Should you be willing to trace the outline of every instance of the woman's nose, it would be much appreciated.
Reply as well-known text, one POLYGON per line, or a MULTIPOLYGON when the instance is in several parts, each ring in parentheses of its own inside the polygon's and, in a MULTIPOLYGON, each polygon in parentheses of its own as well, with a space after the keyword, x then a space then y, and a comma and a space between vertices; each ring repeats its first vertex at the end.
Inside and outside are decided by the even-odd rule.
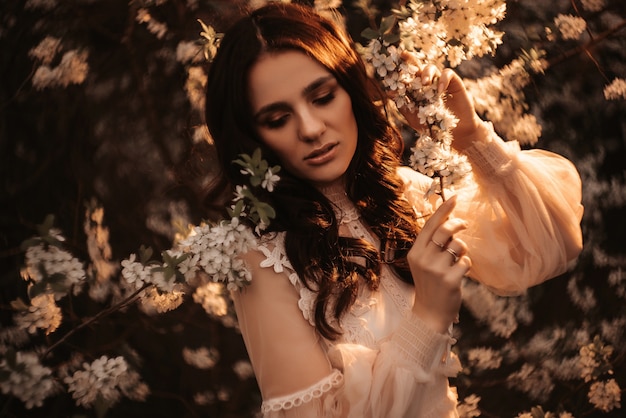
POLYGON ((326 126, 324 120, 311 109, 306 109, 301 112, 299 118, 299 138, 304 141, 311 141, 315 140, 320 137, 325 130, 326 126))

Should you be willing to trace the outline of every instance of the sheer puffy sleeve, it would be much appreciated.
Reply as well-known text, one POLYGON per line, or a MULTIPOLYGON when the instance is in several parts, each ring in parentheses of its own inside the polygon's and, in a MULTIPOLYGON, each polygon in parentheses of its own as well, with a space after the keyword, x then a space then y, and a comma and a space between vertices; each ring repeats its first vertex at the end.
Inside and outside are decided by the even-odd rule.
MULTIPOLYGON (((495 133, 491 124, 485 121, 480 128, 484 141, 476 143, 463 151, 467 156, 474 170, 465 183, 456 189, 457 203, 454 216, 467 220, 470 228, 457 235, 468 244, 472 267, 468 275, 503 295, 519 294, 528 288, 564 272, 570 262, 576 258, 582 247, 582 235, 580 225, 583 212, 581 201, 581 180, 573 164, 568 160, 556 154, 538 149, 521 151, 516 141, 505 142, 495 133)), ((412 172, 409 181, 410 187, 423 187, 424 180, 415 177, 417 173, 412 172)))
POLYGON ((262 411, 264 417, 339 417, 372 418, 386 416, 409 417, 456 417, 456 397, 448 386, 447 377, 456 374, 459 369, 458 360, 450 353, 451 337, 432 331, 412 314, 402 319, 400 326, 376 348, 358 344, 329 342, 320 337, 301 311, 299 289, 294 284, 288 270, 276 263, 269 269, 264 255, 255 250, 247 254, 244 258, 252 273, 251 285, 232 294, 240 327, 263 398, 262 411))

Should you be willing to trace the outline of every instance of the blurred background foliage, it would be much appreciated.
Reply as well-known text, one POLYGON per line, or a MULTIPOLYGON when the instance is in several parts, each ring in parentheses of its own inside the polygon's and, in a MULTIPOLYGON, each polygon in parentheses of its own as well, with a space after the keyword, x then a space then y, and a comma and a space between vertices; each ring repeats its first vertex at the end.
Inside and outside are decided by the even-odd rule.
MULTIPOLYGON (((178 43, 199 40, 199 18, 221 31, 240 13, 244 1, 172 0, 66 0, 60 1, 2 0, 0 14, 0 326, 11 324, 10 301, 26 295, 20 273, 24 257, 19 243, 35 234, 35 227, 49 214, 55 214, 55 225, 64 231, 70 251, 81 260, 88 259, 83 224, 87 206, 93 201, 104 208, 104 223, 109 229, 113 260, 122 260, 144 244, 158 250, 170 248, 174 236, 189 222, 198 222, 208 214, 196 196, 216 168, 209 142, 195 139, 203 117, 188 99, 188 64, 176 60, 178 43), (28 53, 48 35, 60 39, 62 51, 87 51, 89 70, 83 83, 39 88, 32 81, 39 64, 28 53), (136 16, 141 8, 167 28, 160 33, 136 16)), ((463 361, 466 347, 524 345, 540 332, 557 327, 567 332, 561 344, 581 328, 600 335, 601 322, 626 318, 626 296, 618 291, 626 286, 626 218, 625 213, 626 101, 606 101, 602 90, 614 77, 626 77, 626 3, 622 0, 609 0, 601 11, 583 13, 590 32, 579 41, 547 42, 543 35, 557 13, 571 13, 576 2, 564 0, 542 3, 531 0, 507 1, 507 18, 497 25, 506 33, 497 55, 463 64, 457 71, 469 78, 485 76, 493 65, 500 68, 531 47, 543 47, 550 65, 543 74, 535 74, 525 92, 529 110, 543 125, 543 133, 536 147, 556 151, 573 161, 583 177, 585 214, 583 222, 585 248, 576 266, 568 273, 531 290, 526 297, 535 320, 521 325, 511 338, 496 337, 467 310, 462 310, 457 349, 463 361), (584 310, 569 297, 572 280, 580 289, 590 288, 598 303, 584 310)), ((132 307, 77 333, 56 355, 60 360, 74 349, 101 351, 105 347, 128 355, 152 390, 145 404, 123 400, 106 416, 195 417, 251 417, 261 401, 254 378, 238 379, 231 366, 247 356, 238 333, 207 315, 199 305, 189 301, 173 312, 149 317, 132 307), (182 347, 215 346, 221 359, 210 371, 194 369, 182 360, 182 347), (207 390, 216 397, 204 406, 193 402, 194 393, 207 390)), ((482 417, 508 417, 541 404, 544 411, 568 410, 576 416, 623 416, 619 410, 602 414, 587 402, 588 385, 581 381, 560 382, 543 403, 505 385, 507 376, 520 365, 518 361, 487 372, 461 375, 454 381, 461 399, 474 393, 481 397, 482 417)), ((94 416, 95 412, 77 408, 68 394, 49 399, 42 408, 26 410, 18 401, 1 395, 0 417, 39 417, 94 416)), ((350 0, 342 2, 347 26, 356 41, 369 21, 350 0)), ((626 389, 625 334, 621 332, 611 358, 614 378, 626 389)), ((104 307, 86 298, 73 298, 71 310, 86 318, 104 307)), ((380 17, 389 11, 392 1, 372 1, 380 17)), ((58 332, 66 331, 81 321, 79 317, 68 317, 58 332)))

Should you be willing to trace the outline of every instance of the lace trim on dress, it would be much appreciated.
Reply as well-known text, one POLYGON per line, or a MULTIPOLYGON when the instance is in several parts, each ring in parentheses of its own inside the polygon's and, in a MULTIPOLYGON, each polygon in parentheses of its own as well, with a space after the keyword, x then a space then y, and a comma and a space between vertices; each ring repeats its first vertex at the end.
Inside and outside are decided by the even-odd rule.
POLYGON ((383 287, 389 294, 396 305, 399 309, 402 314, 406 314, 412 307, 412 303, 407 299, 393 276, 393 272, 391 272, 389 267, 383 264, 381 275, 381 283, 383 287))
POLYGON ((302 312, 304 317, 311 325, 315 325, 313 311, 316 294, 303 285, 287 257, 284 245, 285 232, 280 232, 259 243, 257 248, 267 257, 259 264, 263 268, 271 267, 277 273, 286 273, 290 282, 296 289, 300 295, 298 302, 298 306, 302 312))
POLYGON ((344 187, 342 184, 336 184, 329 186, 320 188, 320 190, 333 205, 334 212, 339 224, 345 224, 359 219, 360 217, 358 210, 353 203, 348 197, 344 187))
POLYGON ((430 329, 419 317, 411 313, 410 318, 403 321, 401 325, 392 336, 392 340, 396 343, 397 347, 410 362, 418 364, 425 370, 429 370, 438 362, 445 363, 449 354, 450 347, 455 341, 451 336, 442 334, 430 329))
POLYGON ((287 410, 298 407, 315 399, 318 399, 331 390, 341 385, 343 381, 343 375, 337 370, 333 370, 333 373, 311 386, 296 393, 277 398, 273 398, 263 402, 261 408, 261 412, 264 414, 273 411, 287 410))

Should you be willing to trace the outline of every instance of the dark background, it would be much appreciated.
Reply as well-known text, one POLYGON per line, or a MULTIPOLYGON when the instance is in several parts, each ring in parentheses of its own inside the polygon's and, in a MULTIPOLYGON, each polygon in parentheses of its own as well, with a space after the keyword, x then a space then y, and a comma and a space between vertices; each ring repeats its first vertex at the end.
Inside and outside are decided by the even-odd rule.
MULTIPOLYGON (((49 10, 27 7, 28 1, 2 0, 0 14, 0 327, 11 325, 10 301, 25 296, 25 285, 19 274, 24 259, 20 243, 35 234, 35 227, 50 213, 66 237, 68 249, 81 260, 88 260, 83 227, 86 204, 93 199, 103 207, 114 260, 122 260, 144 244, 159 250, 170 248, 179 219, 198 223, 206 214, 198 204, 194 187, 187 184, 189 168, 210 174, 215 168, 209 143, 193 143, 193 129, 203 121, 201 115, 191 107, 185 93, 186 67, 174 59, 177 43, 199 38, 199 18, 221 30, 240 12, 238 1, 97 1, 63 0, 49 10), (37 89, 30 81, 38 65, 27 53, 49 34, 61 39, 64 50, 79 48, 89 50, 89 73, 83 84, 37 89), (139 7, 147 8, 155 19, 167 24, 168 33, 160 40, 134 18, 139 7), (191 158, 193 148, 205 152, 203 159, 191 158)), ((600 12, 584 12, 578 2, 556 1, 543 6, 532 0, 507 2, 507 18, 497 26, 507 33, 496 55, 459 69, 463 75, 486 75, 489 64, 501 67, 532 46, 546 48, 549 67, 544 74, 536 74, 525 91, 529 110, 543 125, 543 135, 535 147, 555 151, 574 161, 583 179, 585 214, 583 222, 585 248, 573 270, 528 292, 534 321, 521 327, 508 339, 497 337, 465 309, 461 314, 461 339, 455 347, 462 359, 467 348, 482 346, 501 348, 509 343, 522 348, 539 332, 558 327, 567 330, 568 337, 580 330, 600 336, 602 321, 626 318, 625 296, 618 291, 626 287, 625 203, 626 101, 606 101, 601 90, 615 77, 626 78, 626 6, 622 0, 611 0, 600 12), (578 6, 591 31, 577 41, 545 42, 540 35, 558 13, 573 13, 572 3, 578 6), (595 308, 582 311, 568 296, 567 284, 575 278, 580 288, 590 287, 598 300, 595 308), (611 285, 608 277, 617 277, 621 285, 611 285)), ((54 368, 75 349, 94 359, 105 353, 121 353, 132 347, 142 360, 136 364, 153 392, 145 404, 124 400, 106 414, 111 417, 242 417, 251 416, 261 400, 253 378, 241 382, 232 371, 232 364, 246 356, 239 334, 206 315, 200 306, 190 301, 174 311, 151 318, 133 308, 117 313, 83 331, 59 348, 49 366, 54 368), (216 346, 222 357, 211 371, 200 371, 185 364, 180 353, 183 347, 216 346), (206 390, 229 395, 206 406, 194 405, 193 393, 206 390)), ((463 375, 455 380, 461 399, 473 393, 480 396, 483 417, 512 417, 542 403, 544 411, 569 411, 575 416, 622 416, 620 411, 602 414, 587 402, 588 382, 555 380, 555 389, 543 403, 507 386, 506 377, 522 365, 519 359, 494 371, 463 375)), ((37 409, 25 410, 18 401, 0 394, 0 417, 96 416, 94 412, 76 407, 69 396, 61 393, 37 409)), ((67 312, 63 327, 47 341, 105 307, 82 296, 63 306, 67 312)), ((620 334, 610 360, 615 378, 622 388, 626 388, 624 333, 620 334)), ((578 352, 567 344, 567 337, 543 356, 523 359, 541 369, 543 360, 575 356, 578 352)), ((367 21, 348 1, 343 2, 349 28, 356 40, 367 21)), ((383 12, 391 6, 386 1, 373 2, 383 12)))

